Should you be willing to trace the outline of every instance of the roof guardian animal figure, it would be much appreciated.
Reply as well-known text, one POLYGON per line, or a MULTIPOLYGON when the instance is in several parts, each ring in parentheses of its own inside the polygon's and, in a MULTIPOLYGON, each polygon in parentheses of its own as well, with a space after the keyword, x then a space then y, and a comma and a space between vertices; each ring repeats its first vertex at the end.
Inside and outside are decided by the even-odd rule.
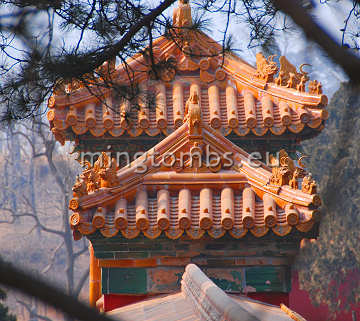
POLYGON ((273 80, 273 76, 277 73, 278 69, 277 63, 273 61, 275 55, 272 55, 267 58, 260 52, 256 54, 256 60, 257 70, 255 74, 255 76, 266 81, 267 82, 272 82, 273 80))

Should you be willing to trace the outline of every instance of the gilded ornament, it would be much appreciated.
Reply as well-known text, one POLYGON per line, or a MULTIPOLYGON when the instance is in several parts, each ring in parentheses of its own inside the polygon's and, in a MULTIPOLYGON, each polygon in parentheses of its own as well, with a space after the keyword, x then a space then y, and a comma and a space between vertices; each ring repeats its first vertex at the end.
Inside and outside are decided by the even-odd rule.
POLYGON ((110 160, 110 157, 104 152, 103 151, 92 167, 90 161, 85 161, 81 164, 86 167, 85 168, 80 176, 77 180, 73 188, 74 196, 81 197, 88 194, 93 192, 103 187, 113 187, 118 185, 119 181, 116 175, 117 166, 116 161, 114 158, 110 160))
POLYGON ((294 189, 298 189, 299 188, 298 181, 299 178, 301 173, 301 169, 300 168, 296 168, 294 172, 293 171, 293 175, 289 182, 290 187, 294 189))
POLYGON ((279 163, 276 158, 272 156, 270 158, 270 162, 272 166, 272 174, 269 180, 268 184, 278 186, 289 185, 293 189, 299 189, 299 179, 302 178, 302 182, 301 187, 302 192, 313 195, 317 193, 317 185, 315 181, 312 177, 311 173, 306 174, 302 160, 306 156, 302 156, 298 159, 298 163, 300 167, 296 167, 293 160, 289 157, 285 150, 281 150, 279 153, 279 163))
POLYGON ((214 81, 215 80, 215 76, 211 73, 207 72, 209 71, 200 70, 200 80, 203 82, 210 83, 214 81))
POLYGON ((270 156, 270 162, 272 166, 272 174, 269 181, 271 185, 279 186, 288 185, 294 189, 299 189, 298 179, 304 177, 305 171, 303 168, 303 164, 301 161, 304 156, 299 158, 299 163, 300 167, 296 167, 293 160, 289 156, 286 151, 282 149, 279 153, 279 160, 272 156, 270 156))
POLYGON ((292 176, 292 174, 294 170, 294 164, 292 160, 288 155, 285 150, 281 149, 279 153, 279 160, 278 160, 274 157, 271 154, 270 159, 270 163, 272 166, 272 174, 269 181, 270 184, 273 185, 279 186, 288 185, 292 176))
POLYGON ((77 198, 72 198, 69 202, 69 208, 74 211, 76 211, 79 207, 79 203, 77 198))
MULTIPOLYGON (((70 80, 61 79, 56 82, 53 89, 53 94, 56 95, 62 95, 69 94, 73 91, 78 90, 82 88, 84 88, 84 86, 83 82, 78 79, 74 78, 70 80)), ((50 103, 50 98, 49 100, 49 105, 50 103)))
POLYGON ((76 212, 77 213, 73 213, 70 217, 69 221, 71 226, 74 227, 80 224, 81 218, 80 213, 76 212))
POLYGON ((278 69, 276 62, 272 61, 275 56, 276 55, 272 55, 267 58, 260 52, 256 54, 256 60, 257 70, 255 73, 255 77, 266 81, 267 82, 272 82, 273 80, 274 75, 277 73, 278 69))
POLYGON ((322 86, 321 82, 316 81, 318 80, 314 80, 309 82, 309 93, 315 95, 321 95, 322 93, 322 86))
POLYGON ((87 195, 87 187, 84 181, 82 179, 81 181, 78 175, 76 178, 76 181, 72 189, 73 193, 73 196, 79 198, 85 195, 87 195))
POLYGON ((280 65, 279 75, 275 79, 275 83, 280 86, 284 86, 288 88, 292 88, 296 89, 300 91, 305 91, 305 83, 309 80, 308 73, 303 70, 303 66, 309 66, 309 64, 302 64, 299 68, 299 73, 296 68, 296 67, 289 62, 285 56, 281 56, 279 59, 280 65))
POLYGON ((119 184, 119 181, 116 174, 117 167, 116 160, 117 159, 113 158, 112 159, 109 166, 104 167, 100 169, 99 173, 100 179, 100 187, 113 187, 119 184))
POLYGON ((183 50, 185 57, 179 63, 177 67, 178 70, 185 71, 194 71, 199 69, 199 64, 194 61, 189 57, 187 55, 185 51, 185 47, 184 46, 183 50))
POLYGON ((49 121, 54 121, 55 119, 55 111, 53 110, 49 110, 47 113, 47 117, 49 121))
POLYGON ((185 114, 184 121, 188 121, 190 130, 190 133, 195 133, 196 129, 199 131, 198 134, 200 134, 200 132, 199 128, 201 123, 201 112, 199 100, 198 93, 197 91, 193 91, 190 96, 186 103, 185 108, 185 114))
POLYGON ((210 67, 210 62, 208 58, 204 58, 200 60, 199 64, 199 68, 204 71, 208 70, 210 67))
POLYGON ((309 79, 310 78, 306 75, 308 74, 303 74, 303 75, 300 80, 300 82, 301 83, 297 84, 297 90, 301 92, 305 92, 305 87, 306 83, 309 79))
POLYGON ((312 174, 310 173, 304 177, 302 183, 302 190, 304 193, 311 194, 316 194, 317 192, 317 185, 315 181, 312 177, 312 174))

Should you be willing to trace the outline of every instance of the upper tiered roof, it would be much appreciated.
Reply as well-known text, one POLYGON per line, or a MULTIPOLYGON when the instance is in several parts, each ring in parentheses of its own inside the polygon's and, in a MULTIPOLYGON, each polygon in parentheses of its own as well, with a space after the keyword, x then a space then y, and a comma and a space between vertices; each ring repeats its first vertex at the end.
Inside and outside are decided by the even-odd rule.
POLYGON ((268 134, 278 136, 286 132, 308 137, 316 135, 322 128, 328 114, 324 108, 327 103, 327 97, 322 94, 321 84, 316 81, 310 81, 306 91, 306 83, 310 80, 302 65, 298 71, 284 56, 280 57, 280 69, 271 57, 265 58, 260 52, 257 56, 257 64, 256 68, 248 64, 233 53, 224 53, 222 47, 207 35, 199 31, 192 30, 189 21, 189 5, 185 4, 175 10, 174 17, 175 30, 159 38, 152 45, 154 59, 150 59, 149 50, 137 54, 127 61, 127 65, 115 68, 115 61, 106 63, 96 71, 95 76, 87 85, 77 80, 69 83, 61 82, 56 88, 48 103, 49 110, 48 116, 53 132, 59 141, 63 142, 68 139, 80 138, 88 134, 94 137, 119 137, 123 135, 134 137, 141 135, 154 136, 161 134, 168 135, 182 125, 185 112, 185 104, 194 86, 199 92, 199 102, 204 123, 226 135, 233 133, 239 137, 251 135, 263 136, 268 134), (118 86, 138 86, 139 94, 130 99, 119 98, 114 88, 118 86), (131 81, 128 77, 131 70, 131 81))
POLYGON ((135 238, 141 233, 150 238, 156 238, 162 233, 173 240, 185 233, 192 239, 201 238, 206 232, 213 238, 221 237, 227 232, 235 238, 243 237, 249 231, 257 237, 263 236, 270 230, 280 236, 288 234, 295 227, 302 232, 307 232, 314 226, 320 199, 316 192, 316 184, 310 176, 305 174, 304 169, 296 166, 284 150, 279 153, 279 164, 275 164, 275 159, 271 157, 272 169, 258 161, 202 121, 201 112, 196 89, 186 104, 187 111, 184 124, 170 135, 129 165, 120 169, 116 169, 116 159, 110 159, 104 152, 92 167, 90 162, 73 188, 74 197, 70 202, 70 207, 74 212, 70 219, 76 238, 99 230, 105 237, 111 237, 120 232, 126 238, 135 238), (301 185, 298 178, 303 178, 301 185))

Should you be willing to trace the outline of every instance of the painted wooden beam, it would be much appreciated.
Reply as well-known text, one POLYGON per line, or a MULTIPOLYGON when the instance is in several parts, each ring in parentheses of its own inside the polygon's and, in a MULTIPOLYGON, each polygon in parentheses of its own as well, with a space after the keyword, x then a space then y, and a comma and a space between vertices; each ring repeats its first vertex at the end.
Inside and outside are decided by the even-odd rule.
MULTIPOLYGON (((102 290, 104 294, 134 294, 139 295, 148 294, 171 293, 179 291, 181 278, 184 271, 185 267, 153 267, 149 268, 102 268, 102 290)), ((201 268, 207 276, 219 287, 229 293, 268 292, 281 292, 288 293, 290 290, 291 279, 290 278, 290 268, 283 266, 241 267, 226 268, 210 267, 205 267, 201 268)))

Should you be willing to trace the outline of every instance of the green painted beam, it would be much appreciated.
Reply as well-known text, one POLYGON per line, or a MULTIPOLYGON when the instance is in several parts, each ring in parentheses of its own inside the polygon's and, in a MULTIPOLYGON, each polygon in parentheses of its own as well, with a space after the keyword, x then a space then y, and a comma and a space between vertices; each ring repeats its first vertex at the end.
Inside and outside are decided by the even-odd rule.
MULTIPOLYGON (((180 283, 182 275, 184 271, 184 267, 157 267, 155 268, 102 268, 102 290, 104 294, 147 294, 172 293, 180 290, 180 283)), ((290 292, 290 287, 291 281, 289 268, 284 266, 264 266, 260 267, 247 267, 227 268, 201 267, 205 274, 218 286, 225 291, 231 293, 258 292, 282 292, 286 293, 290 292)))
POLYGON ((147 273, 146 269, 134 268, 102 268, 102 293, 105 294, 115 293, 120 294, 120 293, 127 294, 143 294, 147 293, 147 273))

